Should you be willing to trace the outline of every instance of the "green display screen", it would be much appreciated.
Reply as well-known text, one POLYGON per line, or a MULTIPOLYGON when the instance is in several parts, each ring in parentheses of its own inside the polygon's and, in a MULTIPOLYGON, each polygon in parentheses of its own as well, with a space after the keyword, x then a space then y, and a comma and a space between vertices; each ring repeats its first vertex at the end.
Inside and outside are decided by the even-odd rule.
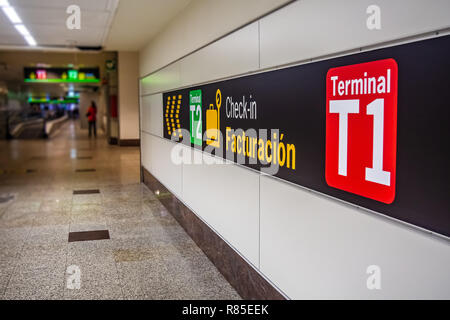
POLYGON ((48 68, 28 67, 24 67, 24 81, 30 83, 97 83, 101 82, 100 81, 99 67, 89 68, 48 68))
POLYGON ((37 103, 56 104, 68 104, 75 103, 75 104, 79 103, 79 99, 77 98, 73 98, 57 99, 37 98, 29 98, 28 101, 30 103, 37 103))

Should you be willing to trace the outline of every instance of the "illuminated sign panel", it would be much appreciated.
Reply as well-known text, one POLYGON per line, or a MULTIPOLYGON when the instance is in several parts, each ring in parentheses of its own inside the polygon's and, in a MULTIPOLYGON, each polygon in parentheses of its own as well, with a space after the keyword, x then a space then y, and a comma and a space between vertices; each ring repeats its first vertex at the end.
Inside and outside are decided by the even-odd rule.
POLYGON ((42 104, 40 103, 49 104, 67 104, 71 103, 78 104, 79 102, 79 98, 77 97, 65 97, 64 99, 60 98, 56 98, 52 99, 48 98, 34 98, 30 97, 28 100, 29 103, 34 104, 42 104))
POLYGON ((76 70, 68 70, 68 79, 71 80, 78 80, 78 71, 76 70))
POLYGON ((41 80, 45 80, 47 79, 47 75, 46 70, 36 70, 36 79, 41 80))
MULTIPOLYGON (((201 90, 194 90, 189 92, 190 100, 189 110, 190 112, 190 135, 191 143, 202 146, 203 135, 202 124, 202 95, 201 90)), ((180 126, 178 123, 178 129, 180 126)))
POLYGON ((76 69, 68 68, 42 68, 24 67, 24 74, 25 82, 42 83, 97 83, 100 81, 100 77, 99 68, 80 68, 76 69))

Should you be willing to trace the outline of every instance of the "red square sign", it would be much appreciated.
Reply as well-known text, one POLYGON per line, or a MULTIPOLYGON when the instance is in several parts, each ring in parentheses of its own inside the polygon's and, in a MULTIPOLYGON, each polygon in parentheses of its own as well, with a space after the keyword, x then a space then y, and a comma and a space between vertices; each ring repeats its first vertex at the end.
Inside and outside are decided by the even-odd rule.
POLYGON ((397 120, 397 80, 398 68, 395 59, 387 59, 329 69, 326 79, 326 153, 325 178, 329 186, 389 204, 393 202, 395 197, 397 120))

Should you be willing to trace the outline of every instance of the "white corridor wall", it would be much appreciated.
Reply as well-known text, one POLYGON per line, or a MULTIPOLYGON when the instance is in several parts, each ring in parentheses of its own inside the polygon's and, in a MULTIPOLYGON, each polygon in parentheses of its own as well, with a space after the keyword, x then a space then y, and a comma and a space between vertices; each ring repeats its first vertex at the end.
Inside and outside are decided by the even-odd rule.
MULTIPOLYGON (((192 85, 316 60, 328 56, 352 53, 441 35, 448 32, 450 25, 450 1, 444 0, 427 1, 423 0, 381 0, 377 1, 355 0, 336 1, 330 0, 301 0, 292 3, 180 59, 185 53, 181 52, 168 66, 160 65, 160 70, 142 78, 140 92, 142 160, 143 165, 284 294, 291 299, 316 298, 334 299, 353 298, 375 299, 382 298, 450 298, 450 248, 448 240, 393 220, 268 176, 263 176, 239 165, 174 165, 170 158, 174 143, 162 138, 162 92, 192 85), (382 30, 371 31, 366 28, 366 9, 372 3, 381 7, 382 30), (366 270, 369 265, 377 265, 381 268, 382 290, 368 290, 366 286, 366 270)), ((153 62, 142 63, 155 55, 150 50, 165 51, 161 41, 141 51, 141 75, 156 69, 153 62)), ((197 40, 198 49, 204 44, 197 40)), ((173 38, 186 36, 170 34, 173 38)), ((211 41, 206 35, 205 42, 211 41)), ((249 13, 249 21, 254 16, 249 13)))

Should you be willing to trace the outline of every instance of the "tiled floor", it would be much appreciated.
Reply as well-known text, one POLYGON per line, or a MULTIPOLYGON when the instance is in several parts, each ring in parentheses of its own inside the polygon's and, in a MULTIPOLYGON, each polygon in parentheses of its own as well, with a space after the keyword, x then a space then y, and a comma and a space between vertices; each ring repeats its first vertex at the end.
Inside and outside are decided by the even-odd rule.
POLYGON ((56 137, 49 140, 28 140, 0 141, 0 299, 240 299, 235 291, 161 204, 153 193, 139 182, 139 148, 108 146, 104 137, 88 140, 86 131, 78 130, 78 122, 67 122, 56 137), (109 230, 111 239, 68 243, 68 232, 109 230), (100 194, 73 195, 73 190, 100 189, 100 194), (74 271, 80 270, 80 289, 74 285, 74 271), (96 169, 92 172, 76 172, 77 169, 96 169))

